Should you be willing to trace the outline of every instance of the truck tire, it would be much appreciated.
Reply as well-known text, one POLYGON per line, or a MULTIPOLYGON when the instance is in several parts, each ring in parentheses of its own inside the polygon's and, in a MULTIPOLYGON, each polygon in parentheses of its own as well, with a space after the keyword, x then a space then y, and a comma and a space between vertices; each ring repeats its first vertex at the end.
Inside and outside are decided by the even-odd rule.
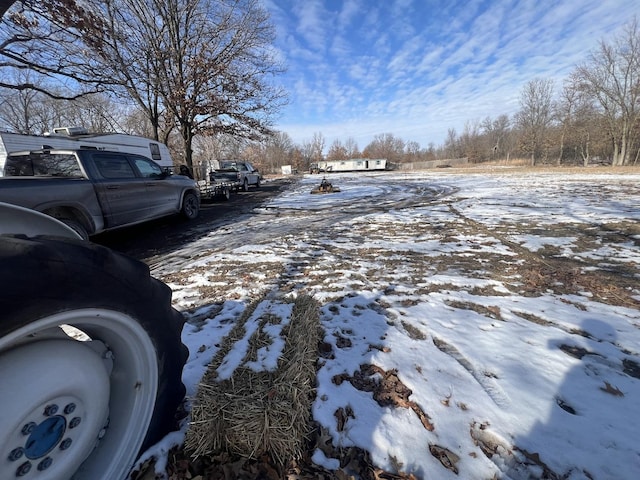
POLYGON ((71 228, 83 238, 81 239, 88 240, 89 236, 87 231, 83 225, 75 219, 65 218, 57 218, 71 228))
POLYGON ((248 192, 249 188, 249 185, 248 180, 249 179, 245 178, 243 184, 242 190, 245 192, 248 192))
POLYGON ((198 217, 200 206, 200 202, 198 197, 195 193, 191 192, 187 192, 184 196, 182 204, 181 211, 182 216, 188 220, 192 220, 198 217))
POLYGON ((139 454, 176 427, 176 411, 184 397, 185 389, 180 378, 188 353, 180 338, 185 318, 170 305, 171 291, 166 285, 150 277, 148 267, 142 263, 90 242, 43 236, 28 238, 23 235, 0 235, 0 384, 3 390, 0 399, 0 479, 17 478, 32 472, 25 478, 91 480, 113 480, 126 478, 139 454))

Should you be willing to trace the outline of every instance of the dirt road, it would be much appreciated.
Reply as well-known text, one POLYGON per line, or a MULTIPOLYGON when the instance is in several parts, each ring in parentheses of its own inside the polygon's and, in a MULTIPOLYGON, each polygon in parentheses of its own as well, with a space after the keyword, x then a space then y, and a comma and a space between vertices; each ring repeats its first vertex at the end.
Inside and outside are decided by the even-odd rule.
POLYGON ((252 189, 248 192, 240 192, 232 194, 231 199, 227 201, 220 199, 203 201, 199 217, 194 222, 188 222, 179 217, 169 217, 135 226, 103 234, 93 237, 92 241, 146 262, 150 262, 169 253, 186 242, 194 240, 210 233, 213 228, 233 223, 239 216, 248 214, 266 200, 276 195, 289 186, 296 179, 288 178, 277 178, 263 182, 259 189, 252 189))

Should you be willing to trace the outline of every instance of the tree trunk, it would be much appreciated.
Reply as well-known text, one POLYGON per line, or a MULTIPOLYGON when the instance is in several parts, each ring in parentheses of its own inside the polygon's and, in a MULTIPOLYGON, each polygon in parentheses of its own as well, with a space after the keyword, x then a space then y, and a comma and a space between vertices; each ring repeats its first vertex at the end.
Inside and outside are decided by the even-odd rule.
POLYGON ((183 142, 184 152, 185 157, 184 158, 185 161, 190 170, 193 170, 193 151, 192 147, 193 141, 193 133, 192 129, 190 125, 183 124, 181 126, 181 130, 183 142))
POLYGON ((558 166, 560 166, 562 162, 563 152, 564 147, 565 127, 563 127, 561 136, 560 141, 560 149, 558 158, 557 163, 558 166))

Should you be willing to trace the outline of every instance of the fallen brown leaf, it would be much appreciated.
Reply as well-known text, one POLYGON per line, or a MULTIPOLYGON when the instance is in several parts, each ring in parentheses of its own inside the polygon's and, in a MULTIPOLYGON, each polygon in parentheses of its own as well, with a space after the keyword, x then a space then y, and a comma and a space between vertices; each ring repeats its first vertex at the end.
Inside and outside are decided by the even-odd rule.
POLYGON ((605 387, 600 387, 600 391, 601 390, 612 395, 617 396, 623 397, 624 396, 623 392, 618 389, 618 388, 613 386, 607 382, 605 380, 605 387))

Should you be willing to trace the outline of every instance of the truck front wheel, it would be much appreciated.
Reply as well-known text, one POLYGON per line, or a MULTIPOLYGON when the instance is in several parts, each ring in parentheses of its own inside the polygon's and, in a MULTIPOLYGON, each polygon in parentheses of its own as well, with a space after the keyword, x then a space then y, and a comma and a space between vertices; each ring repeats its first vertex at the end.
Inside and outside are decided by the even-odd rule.
POLYGON ((140 452, 155 443, 176 426, 175 413, 184 396, 181 374, 188 353, 180 338, 184 318, 170 306, 171 293, 169 287, 150 277, 146 265, 90 242, 49 237, 1 236, 0 241, 0 382, 3 391, 0 403, 0 478, 14 478, 33 473, 40 479, 108 480, 125 478, 140 452))

